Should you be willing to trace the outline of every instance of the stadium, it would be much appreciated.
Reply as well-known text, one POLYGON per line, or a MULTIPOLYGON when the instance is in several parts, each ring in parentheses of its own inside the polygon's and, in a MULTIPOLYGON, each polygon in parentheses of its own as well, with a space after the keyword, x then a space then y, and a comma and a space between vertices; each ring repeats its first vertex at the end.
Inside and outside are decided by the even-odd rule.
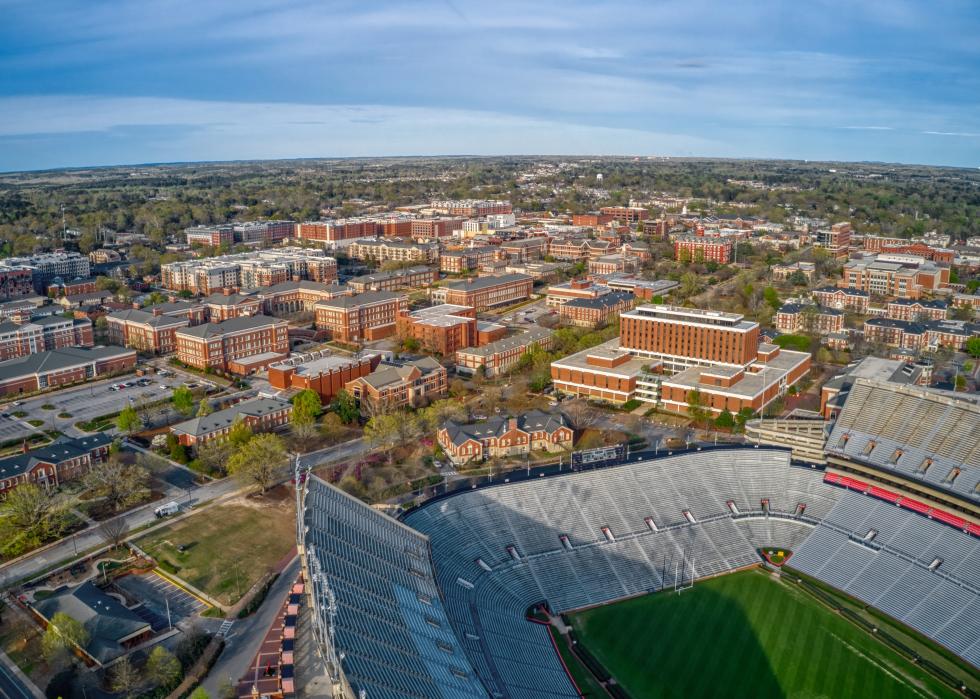
POLYGON ((972 403, 942 399, 925 391, 858 381, 827 439, 827 468, 794 462, 788 449, 748 447, 707 449, 662 455, 636 453, 618 464, 456 491, 426 502, 397 521, 316 478, 306 480, 301 537, 319 644, 336 697, 402 697, 751 696, 869 696, 975 696, 980 666, 980 528, 974 515, 980 499, 980 412, 972 403), (834 591, 882 620, 866 632, 792 586, 802 580, 826 597, 834 591), (958 666, 942 679, 924 670, 929 661, 884 644, 894 627, 958 666), (563 621, 570 622, 588 650, 584 666, 560 648, 563 621), (788 568, 757 572, 764 554, 778 551, 788 568))

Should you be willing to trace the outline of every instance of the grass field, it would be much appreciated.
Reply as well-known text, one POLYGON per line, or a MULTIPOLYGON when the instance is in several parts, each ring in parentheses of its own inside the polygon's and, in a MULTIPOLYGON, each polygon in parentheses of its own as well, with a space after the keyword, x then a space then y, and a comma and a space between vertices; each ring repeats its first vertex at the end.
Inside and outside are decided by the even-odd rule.
POLYGON ((940 682, 799 589, 776 580, 760 570, 751 570, 707 580, 678 595, 668 591, 574 614, 570 619, 580 641, 634 698, 755 697, 913 699, 960 696, 940 682))
POLYGON ((283 558, 295 544, 295 527, 293 500, 287 497, 257 499, 217 506, 151 533, 137 541, 137 545, 159 561, 165 570, 176 571, 176 575, 226 605, 234 604, 244 593, 283 558), (183 553, 177 549, 182 545, 186 548, 183 553))

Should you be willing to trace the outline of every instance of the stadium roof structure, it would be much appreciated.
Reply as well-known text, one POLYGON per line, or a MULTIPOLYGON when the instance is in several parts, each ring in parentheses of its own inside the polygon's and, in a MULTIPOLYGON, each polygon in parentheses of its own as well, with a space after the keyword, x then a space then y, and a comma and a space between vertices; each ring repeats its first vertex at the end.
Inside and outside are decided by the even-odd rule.
POLYGON ((976 506, 980 505, 980 405, 971 400, 962 400, 949 394, 921 387, 859 377, 855 379, 826 445, 826 454, 858 463, 955 496, 976 506))

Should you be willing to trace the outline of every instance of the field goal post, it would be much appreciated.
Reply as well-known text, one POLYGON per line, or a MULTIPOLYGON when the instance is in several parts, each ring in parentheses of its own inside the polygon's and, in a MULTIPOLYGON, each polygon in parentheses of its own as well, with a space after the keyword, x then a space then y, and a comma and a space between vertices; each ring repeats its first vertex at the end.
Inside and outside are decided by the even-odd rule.
POLYGON ((695 556, 689 557, 685 554, 680 561, 675 561, 674 592, 678 594, 693 587, 696 577, 695 556))

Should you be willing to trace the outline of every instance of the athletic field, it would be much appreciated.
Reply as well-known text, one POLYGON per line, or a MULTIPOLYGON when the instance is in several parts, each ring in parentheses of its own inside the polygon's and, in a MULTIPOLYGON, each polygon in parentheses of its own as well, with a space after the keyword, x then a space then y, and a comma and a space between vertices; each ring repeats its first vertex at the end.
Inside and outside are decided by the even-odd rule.
POLYGON ((570 619, 581 643, 598 659, 632 698, 769 697, 856 699, 921 699, 959 695, 802 591, 755 569, 707 580, 679 594, 662 592, 574 614, 570 619))

